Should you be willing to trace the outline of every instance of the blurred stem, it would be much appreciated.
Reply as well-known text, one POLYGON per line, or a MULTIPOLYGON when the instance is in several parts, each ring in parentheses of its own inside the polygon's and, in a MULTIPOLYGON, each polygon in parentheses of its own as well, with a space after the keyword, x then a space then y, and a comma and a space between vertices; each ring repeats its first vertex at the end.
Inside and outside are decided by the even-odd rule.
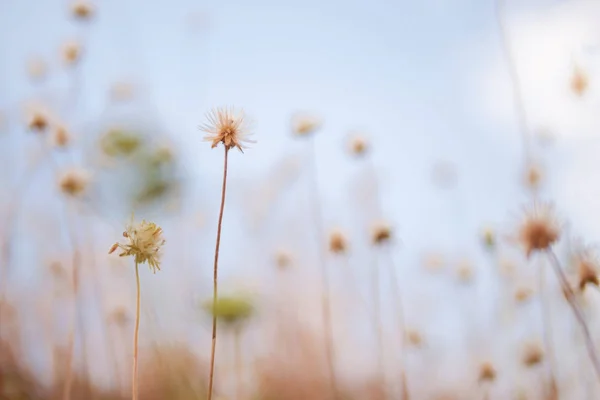
POLYGON ((132 369, 132 400, 138 400, 138 341, 139 333, 140 311, 140 292, 139 265, 136 261, 135 265, 137 294, 136 299, 136 316, 134 334, 133 364, 132 369))
POLYGON ((589 328, 582 311, 577 301, 576 296, 567 279, 561 267, 558 259, 552 249, 548 249, 547 253, 555 272, 559 280, 565 296, 574 313, 577 320, 583 331, 587 349, 594 368, 598 378, 600 381, 600 361, 598 358, 598 353, 593 341, 589 328))
POLYGON ((234 361, 236 376, 236 399, 242 399, 243 385, 243 378, 241 346, 241 338, 242 332, 240 327, 236 326, 234 329, 234 361))
POLYGON ((320 196, 317 178, 318 172, 316 157, 316 146, 314 137, 310 139, 309 163, 311 170, 309 174, 310 178, 310 189, 313 218, 316 228, 318 243, 319 258, 322 286, 321 303, 327 365, 334 398, 338 399, 338 387, 335 372, 332 328, 330 298, 330 285, 326 259, 326 250, 323 244, 324 238, 324 233, 320 202, 320 196))
POLYGON ((556 382, 556 363, 555 354, 552 331, 552 323, 549 303, 550 299, 548 295, 546 284, 546 275, 543 263, 541 262, 539 274, 539 286, 541 306, 542 327, 545 345, 549 360, 549 378, 551 386, 555 388, 558 394, 556 382))
POLYGON ((80 254, 78 249, 74 247, 72 261, 73 265, 72 274, 72 286, 74 299, 73 300, 73 307, 69 331, 67 356, 66 365, 66 371, 65 384, 63 396, 63 400, 70 400, 73 380, 73 364, 75 341, 75 328, 79 310, 77 297, 79 281, 78 276, 79 272, 80 254))
POLYGON ((212 400, 214 377, 216 343, 217 333, 217 318, 216 307, 218 295, 218 264, 220 243, 222 226, 222 222, 224 210, 226 194, 227 178, 228 156, 229 148, 224 144, 224 161, 223 176, 221 200, 220 210, 218 220, 217 233, 214 260, 213 283, 213 300, 212 323, 212 339, 209 380, 208 395, 208 400, 212 400))
POLYGON ((374 328, 376 336, 376 341, 377 373, 380 380, 379 384, 384 388, 386 383, 384 365, 383 333, 380 305, 380 280, 379 267, 375 252, 371 250, 371 254, 374 255, 373 260, 373 264, 371 268, 371 277, 372 293, 374 328))

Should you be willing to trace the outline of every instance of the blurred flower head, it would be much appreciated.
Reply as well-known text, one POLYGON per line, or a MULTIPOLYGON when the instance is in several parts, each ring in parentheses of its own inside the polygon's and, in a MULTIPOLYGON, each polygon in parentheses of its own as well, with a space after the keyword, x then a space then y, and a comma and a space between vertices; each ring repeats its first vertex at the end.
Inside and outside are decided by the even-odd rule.
POLYGON ((245 295, 231 295, 227 296, 218 296, 216 303, 211 299, 204 303, 203 306, 205 310, 212 315, 228 323, 234 323, 243 321, 249 318, 254 313, 254 306, 249 296, 245 295))
POLYGON ((547 204, 539 204, 535 203, 531 208, 525 210, 525 214, 519 228, 518 239, 528 258, 533 252, 549 250, 554 243, 559 239, 560 233, 559 225, 556 218, 552 207, 547 204))
POLYGON ((62 192, 67 195, 75 197, 80 195, 84 193, 87 187, 90 180, 90 176, 89 172, 81 168, 72 168, 62 172, 59 177, 59 186, 62 192))
POLYGON ((306 136, 310 135, 314 133, 321 128, 322 124, 322 120, 315 115, 304 112, 298 112, 292 116, 291 121, 292 131, 294 135, 301 136, 306 136))

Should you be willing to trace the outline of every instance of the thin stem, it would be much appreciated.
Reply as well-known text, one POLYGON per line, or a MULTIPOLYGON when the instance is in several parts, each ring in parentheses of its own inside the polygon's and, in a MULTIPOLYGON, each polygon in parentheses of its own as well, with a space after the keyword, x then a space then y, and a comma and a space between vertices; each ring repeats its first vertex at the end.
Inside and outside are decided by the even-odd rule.
POLYGON ((221 233, 226 194, 227 178, 228 153, 229 148, 225 145, 222 189, 220 210, 218 220, 217 233, 214 260, 213 283, 213 300, 212 337, 211 354, 209 379, 208 396, 208 400, 212 399, 214 376, 217 329, 217 323, 216 306, 218 295, 218 264, 221 233))
POLYGON ((554 269, 558 277, 565 296, 575 315, 575 316, 583 331, 588 353, 599 380, 600 378, 600 362, 589 328, 582 311, 577 301, 575 293, 569 284, 558 259, 554 252, 550 248, 547 252, 554 269))
POLYGON ((549 358, 549 379, 552 386, 556 388, 556 364, 552 330, 552 323, 549 302, 549 297, 546 288, 546 279, 545 268, 540 264, 541 270, 539 273, 539 286, 541 306, 542 328, 545 345, 549 358))
POLYGON ((505 24, 505 0, 496 0, 496 6, 497 10, 496 14, 500 30, 502 46, 506 60, 512 86, 514 106, 521 135, 525 161, 528 166, 530 159, 530 139, 529 130, 522 92, 521 80, 518 71, 505 24))
POLYGON ((140 299, 141 295, 139 274, 139 265, 136 261, 135 265, 137 294, 136 301, 136 318, 134 332, 134 344, 133 355, 132 378, 132 400, 138 400, 138 343, 139 333, 140 311, 140 299))
POLYGON ((320 207, 320 197, 317 179, 317 165, 315 151, 314 137, 311 141, 310 154, 310 163, 311 171, 310 176, 311 200, 313 217, 317 232, 319 254, 319 258, 322 286, 321 303, 327 365, 333 394, 336 399, 338 396, 338 387, 335 372, 334 360, 333 339, 331 315, 330 298, 329 299, 330 285, 326 259, 326 250, 323 244, 324 236, 323 222, 320 207))
MULTIPOLYGON (((376 336, 376 345, 377 369, 378 377, 382 381, 378 383, 385 387, 384 353, 383 344, 383 331, 380 304, 380 279, 379 268, 376 257, 374 257, 373 264, 371 268, 371 277, 373 310, 374 328, 376 336)), ((370 253, 374 255, 374 252, 370 253)))
POLYGON ((73 251, 73 257, 72 261, 73 265, 72 276, 72 286, 74 299, 73 300, 73 308, 69 331, 67 356, 66 363, 66 370, 65 385, 63 395, 63 400, 70 400, 73 380, 73 364, 75 341, 75 327, 79 312, 78 301, 77 297, 79 284, 79 274, 80 254, 76 246, 73 251))

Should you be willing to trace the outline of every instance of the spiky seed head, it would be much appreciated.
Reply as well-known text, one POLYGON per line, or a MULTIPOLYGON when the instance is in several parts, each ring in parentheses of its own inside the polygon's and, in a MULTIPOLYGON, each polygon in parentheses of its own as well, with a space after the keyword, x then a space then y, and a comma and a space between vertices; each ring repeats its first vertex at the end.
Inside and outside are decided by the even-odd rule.
POLYGON ((479 372, 479 381, 482 382, 493 382, 496 378, 496 374, 497 376, 496 370, 492 363, 488 362, 485 362, 480 365, 479 372))
POLYGON ((589 86, 589 77, 585 70, 580 67, 575 67, 573 71, 570 84, 571 86, 571 90, 578 96, 583 96, 587 90, 589 86))
POLYGON ((544 353, 540 344, 536 342, 526 344, 523 351, 522 361, 525 366, 530 368, 541 364, 544 358, 544 353))
POLYGON ((83 169, 79 168, 72 168, 62 172, 59 177, 59 187, 63 193, 69 196, 75 197, 79 196, 84 193, 88 185, 90 180, 90 176, 89 172, 83 169))
POLYGON ((38 57, 36 57, 29 60, 27 64, 27 73, 29 77, 32 81, 41 81, 46 77, 47 73, 47 66, 44 60, 38 57))
POLYGON ((68 65, 73 65, 77 63, 80 59, 82 51, 82 46, 77 40, 71 40, 64 43, 62 47, 62 57, 64 62, 68 65))
POLYGON ((67 147, 70 142, 71 137, 65 126, 61 125, 55 125, 52 130, 51 139, 52 145, 58 148, 63 148, 67 147))
POLYGON ((82 20, 89 20, 93 15, 94 11, 94 7, 92 3, 88 1, 83 0, 79 0, 72 3, 71 8, 71 12, 73 16, 77 19, 82 20))
POLYGON ((282 250, 279 250, 275 255, 275 262, 276 266, 280 269, 286 269, 290 267, 292 263, 292 258, 290 254, 286 251, 282 250))
POLYGON ((554 214, 553 209, 549 204, 534 204, 531 208, 525 211, 525 214, 520 226, 518 237, 520 244, 524 248, 526 256, 530 257, 533 252, 549 250, 554 243, 559 239, 560 235, 559 225, 554 214))
POLYGON ((127 241, 124 243, 116 243, 109 249, 109 254, 113 253, 117 248, 121 249, 120 257, 133 256, 137 264, 147 263, 150 269, 155 273, 160 270, 161 256, 161 251, 165 241, 162 235, 163 231, 159 226, 152 222, 147 222, 143 219, 142 222, 135 224, 132 222, 127 226, 123 236, 127 241))
POLYGON ((583 291, 587 285, 592 285, 598 287, 600 286, 600 281, 598 276, 599 272, 599 264, 597 255, 589 248, 580 250, 576 253, 574 259, 577 270, 577 285, 579 290, 583 291))
POLYGON ((391 226, 387 223, 383 221, 379 221, 372 225, 371 234, 372 242, 377 245, 384 244, 390 241, 392 237, 392 230, 391 226))
POLYGON ((348 244, 345 236, 340 230, 335 230, 330 233, 329 240, 329 248, 332 253, 339 254, 346 252, 348 244))
POLYGON ((207 122, 198 128, 207 134, 203 140, 211 142, 211 147, 214 148, 221 142, 229 150, 235 147, 243 153, 243 149, 247 148, 246 144, 255 142, 247 138, 249 137, 251 128, 251 123, 245 115, 243 111, 237 111, 232 108, 221 107, 223 108, 215 108, 206 114, 207 122))
POLYGON ((291 121, 292 133, 297 136, 306 136, 310 135, 314 133, 321 128, 322 124, 322 120, 317 116, 309 113, 303 112, 299 112, 292 115, 291 121))
POLYGON ((349 149, 351 154, 357 156, 361 156, 365 154, 368 150, 368 144, 366 139, 362 136, 358 134, 354 134, 350 139, 349 144, 349 149))

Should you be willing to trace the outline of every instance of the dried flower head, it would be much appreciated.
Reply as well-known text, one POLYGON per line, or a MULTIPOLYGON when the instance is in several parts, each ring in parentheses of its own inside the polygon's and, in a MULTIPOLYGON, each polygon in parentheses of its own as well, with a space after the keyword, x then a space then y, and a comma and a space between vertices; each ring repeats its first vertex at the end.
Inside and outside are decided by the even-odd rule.
POLYGON ((62 49, 62 57, 64 62, 68 65, 72 65, 78 62, 81 56, 82 48, 81 44, 75 40, 71 40, 63 44, 62 49))
POLYGON ((27 73, 30 79, 34 81, 41 81, 46 77, 47 73, 47 66, 43 59, 39 58, 40 57, 36 57, 29 60, 27 64, 27 73))
POLYGON ((559 239, 560 233, 559 226, 553 212, 553 208, 547 204, 535 204, 532 208, 525 211, 525 215, 520 227, 519 232, 518 239, 528 257, 535 251, 542 251, 549 250, 554 243, 559 239))
POLYGON ((28 130, 35 132, 40 133, 46 130, 49 125, 49 117, 47 112, 39 108, 35 108, 28 112, 28 130))
POLYGON ((83 0, 79 0, 72 3, 71 9, 72 15, 76 18, 80 20, 88 20, 92 17, 94 12, 94 8, 91 2, 83 0))
POLYGON ((204 303, 204 308, 206 311, 227 323, 231 323, 240 322, 250 317, 254 311, 254 307, 252 302, 249 297, 238 295, 236 296, 220 296, 214 304, 212 299, 204 303))
POLYGON ((244 143, 255 143, 247 138, 250 133, 250 123, 245 115, 242 111, 236 111, 232 108, 216 108, 207 113, 206 117, 208 122, 200 126, 200 130, 207 133, 203 140, 211 142, 211 148, 216 147, 219 143, 223 143, 228 150, 232 148, 237 147, 243 154, 243 149, 247 147, 244 143))
POLYGON ((524 182, 525 187, 530 190, 535 191, 539 190, 540 186, 541 186, 544 174, 543 168, 539 164, 533 163, 528 165, 525 171, 524 182))
POLYGON ((371 236, 373 244, 382 244, 386 243, 390 241, 392 236, 392 230, 390 225, 386 222, 380 221, 373 224, 371 232, 371 236))
POLYGON ((598 287, 600 286, 600 281, 598 276, 599 270, 599 264, 597 255, 590 248, 586 248, 578 251, 575 255, 574 259, 577 272, 577 286, 580 291, 583 291, 587 285, 592 285, 598 287))
POLYGON ((285 269, 291 266, 292 262, 292 258, 290 254, 286 251, 282 250, 279 250, 275 255, 275 262, 277 267, 281 269, 285 269))
POLYGON ((485 362, 480 365, 479 372, 479 381, 482 382, 493 382, 496 378, 496 370, 493 365, 489 362, 485 362))
POLYGON ((127 240, 126 244, 116 243, 109 249, 109 254, 113 253, 119 247, 122 251, 119 257, 129 256, 133 256, 137 264, 141 264, 147 262, 153 273, 160 269, 161 248, 166 243, 162 236, 162 229, 154 223, 143 220, 137 224, 129 223, 123 235, 127 240))
POLYGON ((347 241, 345 236, 340 230, 336 230, 331 232, 329 238, 329 248, 332 253, 340 254, 345 252, 347 249, 347 241))
POLYGON ((58 183, 61 190, 64 194, 71 196, 78 196, 85 192, 85 188, 86 189, 90 180, 90 174, 86 170, 78 168, 73 168, 65 171, 60 174, 58 183))
POLYGON ((322 127, 322 119, 310 113, 300 112, 293 115, 291 119, 292 133, 298 136, 307 136, 312 134, 322 127))
POLYGON ((71 139, 70 135, 65 126, 61 125, 57 125, 53 127, 51 137, 50 137, 52 145, 58 148, 63 148, 67 147, 71 139))
POLYGON ((361 156, 367 152, 368 148, 368 144, 366 139, 362 135, 355 134, 350 138, 349 145, 349 150, 352 155, 361 156))
POLYGON ((571 90, 578 96, 582 96, 587 90, 589 86, 589 77, 587 73, 580 67, 575 67, 572 75, 570 84, 571 86, 571 90))
POLYGON ((527 343, 523 351, 522 363, 527 367, 533 367, 540 364, 543 360, 544 356, 544 353, 541 346, 538 342, 527 343))

